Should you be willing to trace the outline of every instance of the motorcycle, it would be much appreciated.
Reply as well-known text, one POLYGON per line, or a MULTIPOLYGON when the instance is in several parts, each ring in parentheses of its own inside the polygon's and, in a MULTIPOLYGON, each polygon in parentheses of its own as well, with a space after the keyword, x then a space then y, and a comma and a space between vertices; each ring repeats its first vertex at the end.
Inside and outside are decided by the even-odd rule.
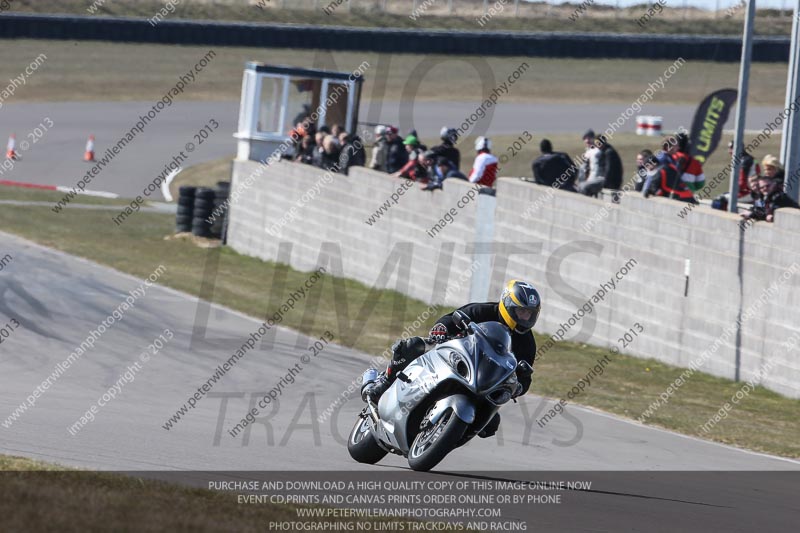
MULTIPOLYGON (((511 338, 509 328, 498 322, 473 323, 465 313, 457 311, 452 315, 461 328, 462 335, 434 347, 410 363, 380 398, 377 405, 368 398, 366 407, 361 411, 348 439, 348 450, 352 458, 361 463, 375 464, 390 453, 406 457, 411 468, 417 471, 427 471, 433 468, 453 450, 467 443, 489 423, 501 407, 513 398, 518 387, 517 372, 529 375, 534 371, 526 361, 517 361, 511 350, 511 338)), ((364 387, 377 378, 377 370, 369 369, 363 376, 364 387)))

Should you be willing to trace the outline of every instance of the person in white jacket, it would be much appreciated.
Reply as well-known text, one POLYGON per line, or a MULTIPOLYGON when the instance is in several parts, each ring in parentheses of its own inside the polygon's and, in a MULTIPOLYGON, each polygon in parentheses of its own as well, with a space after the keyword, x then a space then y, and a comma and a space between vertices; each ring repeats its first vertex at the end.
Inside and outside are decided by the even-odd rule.
POLYGON ((595 135, 594 131, 590 129, 584 134, 583 139, 586 149, 583 158, 583 162, 577 185, 578 192, 588 196, 595 196, 602 190, 606 176, 599 175, 600 165, 600 158, 601 152, 595 141, 595 135))
POLYGON ((497 177, 498 163, 498 159, 491 152, 491 139, 484 137, 479 137, 475 143, 475 149, 477 153, 472 169, 469 175, 469 181, 487 187, 492 188, 497 177))

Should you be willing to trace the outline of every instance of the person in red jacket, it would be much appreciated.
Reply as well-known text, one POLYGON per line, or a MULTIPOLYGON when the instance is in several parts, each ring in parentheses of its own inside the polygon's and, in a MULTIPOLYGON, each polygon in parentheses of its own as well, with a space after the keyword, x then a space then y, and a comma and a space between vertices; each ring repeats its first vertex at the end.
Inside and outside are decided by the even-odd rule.
POLYGON ((413 181, 417 181, 425 185, 434 178, 434 172, 433 168, 434 162, 434 156, 432 151, 428 150, 421 153, 415 158, 408 161, 400 170, 393 174, 394 177, 399 177, 409 179, 413 181))
MULTIPOLYGON (((738 199, 749 198, 755 193, 751 185, 761 172, 761 167, 747 151, 743 149, 741 156, 739 176, 738 177, 738 199)), ((733 157, 734 145, 734 141, 730 141, 728 145, 728 152, 730 157, 733 157)))
POLYGON ((654 195, 691 203, 698 203, 692 192, 681 178, 675 165, 671 163, 659 165, 656 156, 651 155, 645 162, 645 167, 648 173, 648 176, 642 191, 645 198, 654 195))
POLYGON ((702 189, 705 182, 705 178, 703 168, 700 162, 689 154, 689 138, 687 134, 683 133, 676 134, 677 144, 677 150, 672 153, 675 166, 681 178, 691 192, 695 192, 702 189))

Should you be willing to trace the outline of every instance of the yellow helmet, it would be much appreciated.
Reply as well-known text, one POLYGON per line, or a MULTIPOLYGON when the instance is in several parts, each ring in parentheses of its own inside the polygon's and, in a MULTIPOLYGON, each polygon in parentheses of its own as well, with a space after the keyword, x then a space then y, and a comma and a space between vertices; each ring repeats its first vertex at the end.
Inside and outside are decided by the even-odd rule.
POLYGON ((529 283, 518 280, 510 280, 502 292, 499 304, 500 315, 509 328, 518 333, 525 333, 531 330, 538 319, 541 308, 541 300, 538 291, 529 283))

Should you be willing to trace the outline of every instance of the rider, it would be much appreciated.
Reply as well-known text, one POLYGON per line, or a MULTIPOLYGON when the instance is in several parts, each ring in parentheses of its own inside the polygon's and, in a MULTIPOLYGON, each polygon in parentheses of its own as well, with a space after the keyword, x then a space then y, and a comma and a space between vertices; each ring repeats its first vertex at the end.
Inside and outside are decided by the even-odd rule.
MULTIPOLYGON (((504 324, 511 330, 512 350, 517 360, 524 360, 532 367, 536 350, 536 343, 531 330, 539 317, 541 302, 538 291, 530 283, 511 279, 503 290, 499 302, 471 303, 458 309, 464 313, 475 323, 494 321, 504 324)), ((407 365, 427 351, 430 345, 437 345, 459 334, 460 330, 451 313, 440 318, 430 331, 428 339, 417 337, 397 341, 392 347, 393 356, 385 372, 378 377, 375 382, 366 384, 362 390, 362 398, 368 398, 376 403, 380 397, 391 385, 399 374, 407 365)), ((525 394, 531 383, 531 374, 523 371, 518 373, 519 386, 513 397, 525 394)), ((495 434, 500 422, 498 413, 479 435, 485 438, 495 434)))

